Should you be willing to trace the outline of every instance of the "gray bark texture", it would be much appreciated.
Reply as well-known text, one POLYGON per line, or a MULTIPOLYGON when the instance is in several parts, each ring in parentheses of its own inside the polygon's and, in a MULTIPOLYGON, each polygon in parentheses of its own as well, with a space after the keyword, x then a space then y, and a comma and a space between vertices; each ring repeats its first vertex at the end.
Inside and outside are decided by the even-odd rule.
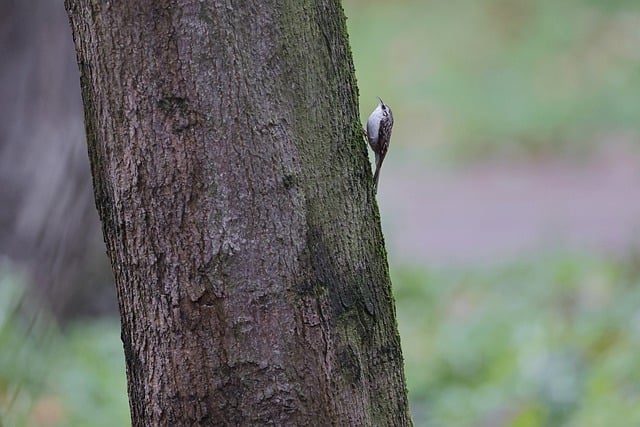
POLYGON ((133 425, 341 425, 395 426, 410 425, 401 352, 382 233, 357 106, 357 89, 342 7, 336 0, 231 2, 186 0, 99 1, 66 0, 76 45, 96 201, 115 278, 121 317, 133 425))

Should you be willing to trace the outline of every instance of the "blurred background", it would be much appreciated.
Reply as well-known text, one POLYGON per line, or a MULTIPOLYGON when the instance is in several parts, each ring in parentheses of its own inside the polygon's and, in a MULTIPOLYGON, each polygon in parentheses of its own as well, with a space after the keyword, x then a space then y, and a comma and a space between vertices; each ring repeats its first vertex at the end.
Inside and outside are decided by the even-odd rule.
MULTIPOLYGON (((488 0, 375 1, 344 0, 360 92, 361 116, 364 123, 379 96, 394 110, 395 123, 390 152, 383 168, 378 196, 391 269, 412 410, 416 426, 640 426, 640 3, 634 0, 488 0)), ((83 131, 81 102, 71 36, 61 0, 0 0, 0 307, 0 424, 10 426, 112 426, 129 424, 126 384, 115 297, 94 205, 83 131)))

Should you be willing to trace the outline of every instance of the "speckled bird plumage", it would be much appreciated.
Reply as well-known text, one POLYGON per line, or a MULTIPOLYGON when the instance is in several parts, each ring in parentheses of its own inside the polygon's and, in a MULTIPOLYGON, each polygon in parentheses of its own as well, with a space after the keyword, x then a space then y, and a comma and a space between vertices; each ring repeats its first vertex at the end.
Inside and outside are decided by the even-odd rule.
POLYGON ((380 169, 388 150, 394 121, 391 109, 378 97, 379 104, 370 115, 367 122, 367 136, 368 142, 375 154, 376 169, 374 175, 374 186, 377 193, 380 169))

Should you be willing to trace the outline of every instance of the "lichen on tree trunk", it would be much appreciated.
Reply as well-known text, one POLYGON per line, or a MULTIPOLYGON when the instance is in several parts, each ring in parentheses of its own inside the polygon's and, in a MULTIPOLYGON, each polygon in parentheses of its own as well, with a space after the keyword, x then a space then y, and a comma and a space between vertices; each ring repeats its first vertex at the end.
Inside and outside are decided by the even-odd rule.
POLYGON ((115 276, 121 316, 133 425, 410 425, 402 359, 382 234, 357 107, 357 89, 343 12, 338 1, 248 1, 239 6, 213 1, 169 1, 113 2, 66 0, 77 49, 96 202, 115 276))

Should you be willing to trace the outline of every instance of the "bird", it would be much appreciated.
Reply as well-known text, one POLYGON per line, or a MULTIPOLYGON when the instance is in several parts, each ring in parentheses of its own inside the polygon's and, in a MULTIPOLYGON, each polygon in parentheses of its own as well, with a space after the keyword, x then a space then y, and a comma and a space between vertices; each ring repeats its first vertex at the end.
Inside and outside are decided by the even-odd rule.
POLYGON ((388 150, 394 122, 393 115, 390 107, 383 102, 381 98, 377 97, 379 102, 377 106, 370 115, 367 121, 366 136, 369 144, 375 155, 375 161, 376 167, 374 175, 374 190, 377 192, 380 170, 383 162, 388 150))

